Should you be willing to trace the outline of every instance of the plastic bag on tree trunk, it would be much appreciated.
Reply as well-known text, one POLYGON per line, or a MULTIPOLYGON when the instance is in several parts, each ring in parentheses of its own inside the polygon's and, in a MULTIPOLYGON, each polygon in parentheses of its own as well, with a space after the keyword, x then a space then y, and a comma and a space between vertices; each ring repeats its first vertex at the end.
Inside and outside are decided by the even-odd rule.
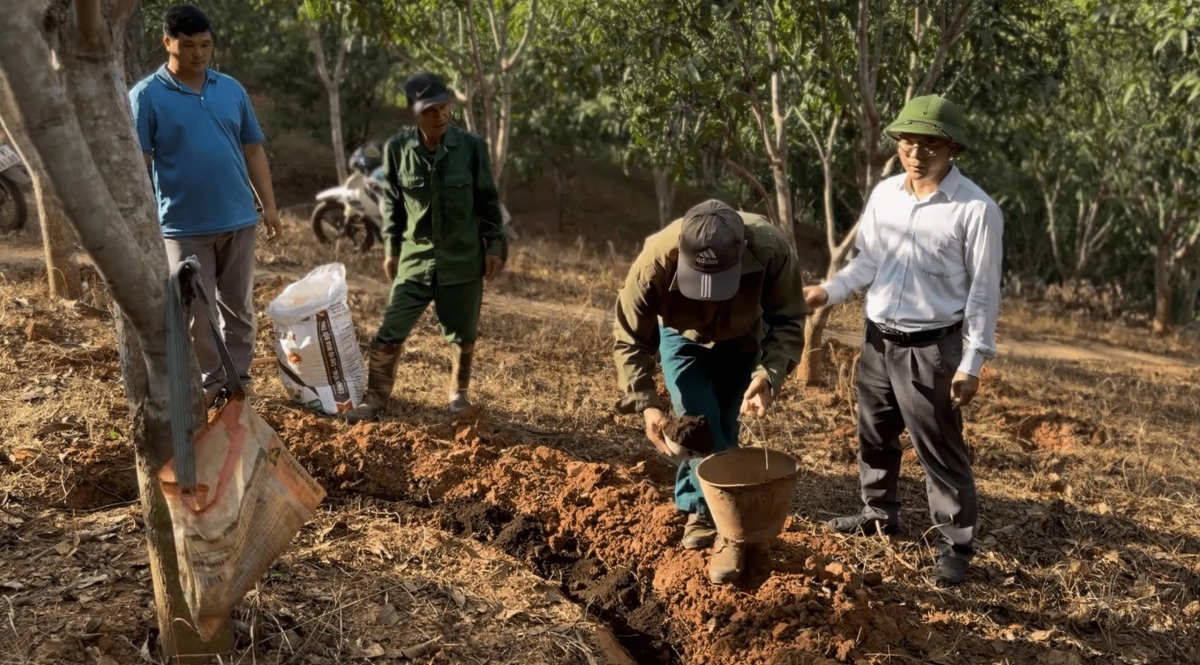
POLYGON ((360 403, 366 386, 366 371, 346 298, 347 290, 344 264, 334 263, 317 267, 302 279, 289 285, 271 302, 266 311, 273 322, 275 333, 275 348, 281 380, 292 400, 320 413, 334 415, 350 409, 360 403))
POLYGON ((158 474, 172 521, 181 584, 194 625, 202 639, 209 640, 229 621, 232 609, 283 552, 326 495, 323 489, 282 444, 275 432, 246 402, 241 382, 221 337, 212 308, 198 282, 199 267, 193 256, 181 266, 182 278, 173 275, 168 291, 168 325, 172 428, 176 455, 158 474), (184 305, 190 299, 179 297, 181 284, 185 293, 199 295, 206 307, 233 396, 199 434, 193 437, 191 378, 187 370, 187 330, 184 305))

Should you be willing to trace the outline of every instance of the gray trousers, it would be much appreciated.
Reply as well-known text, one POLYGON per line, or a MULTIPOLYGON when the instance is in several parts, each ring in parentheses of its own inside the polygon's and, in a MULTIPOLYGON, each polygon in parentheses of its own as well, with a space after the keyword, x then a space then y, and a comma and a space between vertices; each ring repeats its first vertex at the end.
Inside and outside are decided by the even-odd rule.
POLYGON ((865 513, 897 524, 900 508, 897 493, 902 451, 899 436, 907 426, 918 460, 924 468, 931 517, 940 534, 939 543, 941 554, 969 560, 974 554, 973 542, 978 516, 976 486, 962 432, 961 413, 951 407, 950 385, 963 353, 962 334, 952 334, 934 341, 906 347, 886 340, 869 320, 858 368, 858 428, 860 477, 865 513))
MULTIPOLYGON (((210 302, 215 303, 225 342, 243 382, 249 387, 249 370, 254 354, 255 332, 255 313, 253 303, 253 276, 255 264, 256 225, 241 229, 226 233, 169 238, 165 239, 168 262, 172 268, 190 256, 195 256, 200 263, 202 280, 210 302)), ((224 372, 210 326, 198 298, 193 304, 191 332, 206 393, 217 393, 224 385, 224 372)))

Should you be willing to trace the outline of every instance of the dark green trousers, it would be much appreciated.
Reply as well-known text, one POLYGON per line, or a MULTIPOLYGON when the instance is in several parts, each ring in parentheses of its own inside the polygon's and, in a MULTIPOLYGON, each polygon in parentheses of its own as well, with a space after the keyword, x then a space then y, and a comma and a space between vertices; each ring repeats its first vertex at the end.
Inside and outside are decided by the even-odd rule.
POLYGON ((407 339, 416 323, 432 301, 444 338, 452 344, 467 344, 476 341, 483 291, 483 279, 445 286, 398 279, 393 285, 383 320, 376 337, 376 342, 383 344, 401 342, 407 339))

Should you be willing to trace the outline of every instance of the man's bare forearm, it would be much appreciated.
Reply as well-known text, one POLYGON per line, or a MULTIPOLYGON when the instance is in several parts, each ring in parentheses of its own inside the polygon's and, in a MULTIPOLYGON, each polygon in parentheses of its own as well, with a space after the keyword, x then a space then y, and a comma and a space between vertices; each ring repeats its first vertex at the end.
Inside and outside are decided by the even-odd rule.
POLYGON ((269 165, 263 146, 259 144, 243 145, 244 155, 251 184, 263 207, 264 214, 271 215, 276 213, 276 207, 269 165))

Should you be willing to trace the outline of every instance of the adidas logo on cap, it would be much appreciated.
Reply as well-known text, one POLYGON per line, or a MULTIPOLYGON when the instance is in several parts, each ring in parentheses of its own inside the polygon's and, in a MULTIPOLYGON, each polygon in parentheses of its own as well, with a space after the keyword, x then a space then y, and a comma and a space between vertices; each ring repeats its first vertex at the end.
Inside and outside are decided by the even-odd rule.
POLYGON ((713 265, 718 264, 719 260, 711 248, 704 248, 696 257, 696 263, 704 265, 713 265))

